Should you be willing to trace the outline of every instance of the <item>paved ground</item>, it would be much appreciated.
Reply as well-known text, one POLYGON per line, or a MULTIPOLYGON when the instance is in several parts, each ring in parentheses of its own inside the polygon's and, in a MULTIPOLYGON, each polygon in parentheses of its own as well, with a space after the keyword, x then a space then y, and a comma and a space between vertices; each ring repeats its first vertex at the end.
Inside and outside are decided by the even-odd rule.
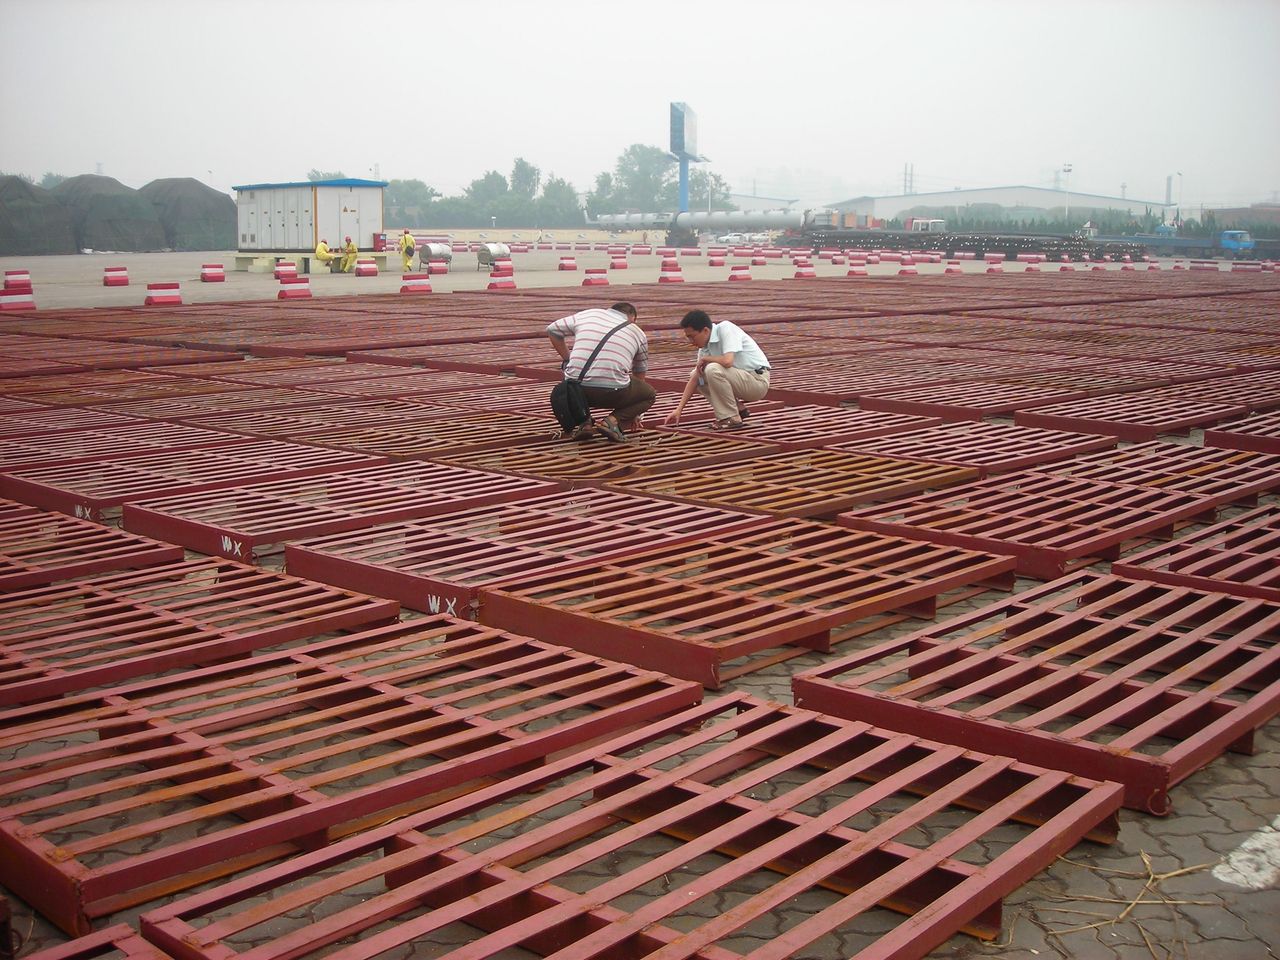
MULTIPOLYGON (((986 944, 958 936, 929 955, 938 958, 1000 957, 1015 960, 1054 958, 1117 960, 1192 958, 1199 960, 1262 960, 1280 954, 1280 737, 1274 724, 1258 732, 1254 756, 1228 753, 1172 790, 1173 814, 1161 819, 1124 810, 1119 842, 1107 848, 1084 843, 1007 899, 1002 940, 986 944)), ((102 257, 27 258, 0 262, 2 269, 31 268, 41 306, 139 304, 144 280, 191 279, 210 255, 161 254, 102 257), (99 286, 100 265, 128 264, 136 286, 105 290, 99 286)), ((819 655, 805 655, 731 683, 724 692, 741 690, 789 704, 792 674, 823 662, 819 655)), ((12 898, 21 957, 67 939, 16 898, 12 898)), ((275 285, 269 276, 238 274, 209 295, 216 299, 249 299, 270 295, 275 285)), ((529 262, 517 260, 519 282, 556 284, 579 278, 554 271, 555 254, 531 254, 529 262)), ((395 286, 399 278, 320 277, 315 287, 320 295, 395 286)), ((474 289, 481 279, 465 268, 466 254, 439 289, 474 289)), ((881 630, 841 649, 843 653, 916 627, 910 622, 881 630)), ((858 943, 853 936, 812 957, 847 955, 858 943)), ((658 263, 652 258, 648 266, 627 271, 627 281, 654 278, 658 263)), ((1005 595, 991 592, 953 607, 957 613, 1005 595)), ((155 904, 115 915, 129 922, 155 904)), ((199 283, 186 283, 191 300, 206 294, 199 283)), ((592 263, 604 254, 580 254, 579 266, 592 263)), ((691 279, 712 268, 688 267, 691 279)), ((769 276, 784 276, 787 268, 769 267, 769 276)), ((842 270, 825 266, 819 273, 842 270)))

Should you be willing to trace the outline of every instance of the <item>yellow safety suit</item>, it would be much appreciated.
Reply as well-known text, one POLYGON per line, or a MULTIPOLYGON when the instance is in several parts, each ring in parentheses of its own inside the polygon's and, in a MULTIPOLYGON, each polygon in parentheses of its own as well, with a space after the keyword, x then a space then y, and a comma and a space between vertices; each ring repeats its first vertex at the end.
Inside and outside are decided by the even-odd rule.
POLYGON ((341 263, 341 268, 343 272, 353 272, 355 267, 358 256, 358 249, 354 241, 348 241, 343 251, 343 257, 341 263))
POLYGON ((403 261, 403 273, 411 273, 413 257, 415 248, 415 242, 411 234, 406 231, 401 238, 399 246, 403 261))
POLYGON ((321 240, 318 244, 315 251, 315 258, 327 269, 332 269, 333 262, 336 258, 335 254, 332 252, 325 241, 321 240))

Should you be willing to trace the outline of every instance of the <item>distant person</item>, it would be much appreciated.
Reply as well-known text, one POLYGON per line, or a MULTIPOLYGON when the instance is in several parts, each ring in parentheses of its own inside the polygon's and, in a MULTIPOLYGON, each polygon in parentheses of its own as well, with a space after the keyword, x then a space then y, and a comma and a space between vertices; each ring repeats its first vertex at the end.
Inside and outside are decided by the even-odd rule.
POLYGON ((734 323, 727 321, 713 322, 704 310, 692 310, 682 318, 680 326, 687 340, 698 348, 696 361, 677 406, 663 421, 668 425, 678 424, 685 405, 695 390, 709 398, 715 413, 714 430, 741 430, 749 411, 746 403, 764 399, 770 386, 770 362, 753 338, 734 323))
POLYGON ((358 254, 358 248, 350 236, 346 236, 341 263, 341 270, 345 273, 353 272, 355 267, 358 254))
POLYGON ((330 250, 326 239, 321 239, 317 245, 315 252, 315 259, 327 270, 332 272, 336 255, 330 250))
POLYGON ((610 408, 610 414, 602 420, 579 427, 572 438, 585 440, 598 432, 612 442, 625 442, 625 433, 637 430, 640 419, 656 399, 655 389, 644 380, 648 356, 647 336, 638 325, 636 308, 628 302, 618 302, 608 309, 590 308, 555 321, 546 327, 549 341, 561 359, 564 379, 575 379, 582 373, 584 365, 605 336, 610 337, 587 369, 582 381, 584 396, 592 408, 610 408), (572 349, 564 340, 573 336, 572 349))
POLYGON ((403 273, 411 273, 413 257, 417 246, 414 238, 409 229, 405 228, 399 243, 399 248, 403 261, 403 273))

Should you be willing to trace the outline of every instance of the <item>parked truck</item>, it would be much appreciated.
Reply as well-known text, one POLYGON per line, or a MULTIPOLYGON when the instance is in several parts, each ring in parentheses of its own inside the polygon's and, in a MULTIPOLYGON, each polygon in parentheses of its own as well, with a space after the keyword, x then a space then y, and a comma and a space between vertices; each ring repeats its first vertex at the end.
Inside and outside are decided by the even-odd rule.
POLYGON ((1092 238, 1100 242, 1120 242, 1141 243, 1146 249, 1147 253, 1158 256, 1179 256, 1191 258, 1205 258, 1222 257, 1230 259, 1251 259, 1255 257, 1256 243, 1250 234, 1243 230, 1227 230, 1204 236, 1178 236, 1172 226, 1157 227, 1153 233, 1128 236, 1096 236, 1092 238))

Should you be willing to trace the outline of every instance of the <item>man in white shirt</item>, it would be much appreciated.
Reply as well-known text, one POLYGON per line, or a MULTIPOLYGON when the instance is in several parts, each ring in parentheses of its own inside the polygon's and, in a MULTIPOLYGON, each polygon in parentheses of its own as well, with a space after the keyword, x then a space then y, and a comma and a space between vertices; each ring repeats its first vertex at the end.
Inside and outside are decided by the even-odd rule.
POLYGON ((747 403, 763 399, 769 390, 770 361, 753 338, 734 323, 727 321, 713 322, 704 310, 692 310, 683 317, 680 326, 687 340, 698 348, 697 359, 682 396, 676 407, 665 419, 664 424, 678 424, 685 405, 695 390, 707 397, 714 408, 716 419, 713 430, 742 430, 748 412, 747 403))
POLYGON ((625 442, 625 433, 635 429, 639 419, 655 400, 655 389, 645 381, 648 355, 647 337, 636 322, 637 312, 632 303, 620 302, 607 309, 591 308, 552 322, 546 329, 549 340, 561 359, 565 379, 577 379, 582 373, 584 365, 607 334, 613 331, 582 377, 583 394, 592 408, 608 408, 611 412, 607 417, 575 432, 574 439, 585 439, 598 432, 611 441, 625 442), (571 350, 564 340, 570 336, 574 339, 571 350))

